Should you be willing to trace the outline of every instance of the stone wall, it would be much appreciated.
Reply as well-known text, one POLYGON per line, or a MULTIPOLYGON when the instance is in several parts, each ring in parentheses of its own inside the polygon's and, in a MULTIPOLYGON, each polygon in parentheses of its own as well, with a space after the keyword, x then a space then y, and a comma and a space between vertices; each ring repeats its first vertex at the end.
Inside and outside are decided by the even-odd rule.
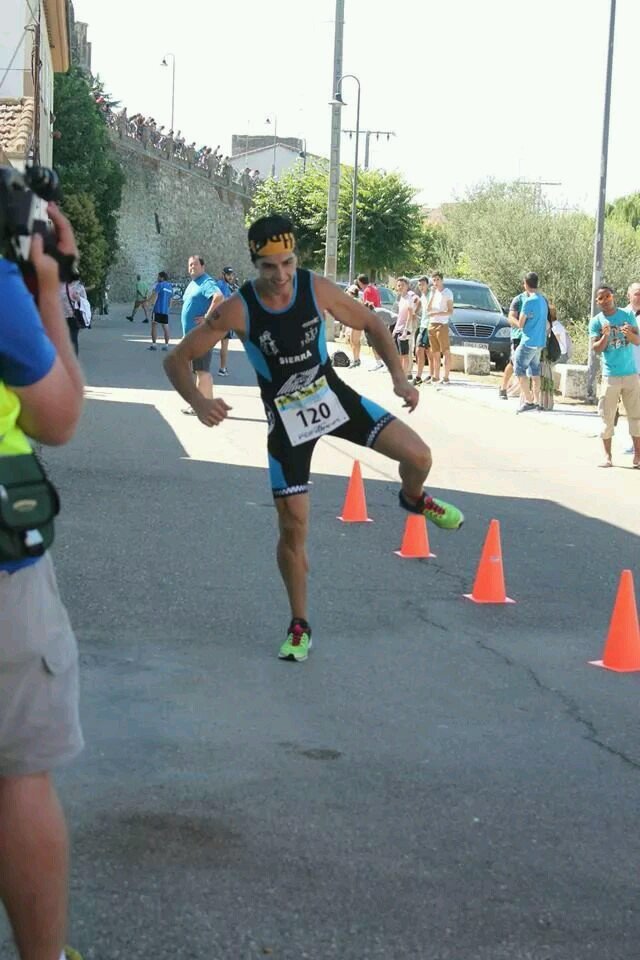
POLYGON ((180 161, 166 159, 156 151, 152 152, 129 138, 123 140, 114 135, 113 140, 125 177, 122 206, 119 217, 119 254, 111 270, 109 295, 112 302, 125 302, 132 299, 137 273, 149 283, 155 279, 159 270, 165 270, 173 280, 186 278, 188 256, 197 253, 204 257, 207 269, 213 276, 218 276, 225 265, 233 266, 240 280, 254 275, 247 249, 245 219, 251 201, 240 185, 223 183, 219 177, 210 178, 180 161))

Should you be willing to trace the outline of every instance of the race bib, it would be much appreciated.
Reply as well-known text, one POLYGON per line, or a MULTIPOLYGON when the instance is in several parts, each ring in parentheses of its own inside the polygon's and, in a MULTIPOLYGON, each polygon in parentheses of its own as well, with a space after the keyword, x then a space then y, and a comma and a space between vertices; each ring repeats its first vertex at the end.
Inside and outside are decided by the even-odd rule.
POLYGON ((297 446, 330 433, 349 419, 337 396, 330 388, 324 375, 309 385, 289 394, 275 397, 275 403, 292 447, 297 446))

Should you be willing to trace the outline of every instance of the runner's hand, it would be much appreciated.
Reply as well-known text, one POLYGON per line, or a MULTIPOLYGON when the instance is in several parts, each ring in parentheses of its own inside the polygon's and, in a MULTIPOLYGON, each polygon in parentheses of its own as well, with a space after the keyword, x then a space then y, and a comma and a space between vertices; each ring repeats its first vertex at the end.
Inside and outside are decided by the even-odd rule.
POLYGON ((202 397, 194 407, 197 416, 201 423, 209 427, 216 426, 223 422, 232 408, 222 399, 210 399, 202 397))
POLYGON ((402 380, 396 383, 394 381, 394 391, 397 396, 404 400, 403 407, 407 408, 412 412, 417 406, 419 398, 419 393, 417 389, 404 378, 402 380))

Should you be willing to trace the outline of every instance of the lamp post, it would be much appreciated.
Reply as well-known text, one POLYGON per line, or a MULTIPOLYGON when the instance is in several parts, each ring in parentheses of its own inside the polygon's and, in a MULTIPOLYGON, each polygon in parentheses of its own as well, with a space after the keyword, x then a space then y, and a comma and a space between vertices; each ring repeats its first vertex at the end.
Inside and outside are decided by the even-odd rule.
POLYGON ((360 111, 361 87, 359 79, 355 75, 347 74, 340 77, 332 105, 337 104, 341 106, 346 105, 342 97, 342 84, 345 79, 352 79, 356 82, 358 90, 357 95, 355 139, 355 152, 353 182, 350 243, 349 260, 349 281, 353 281, 355 274, 356 217, 357 201, 358 169, 359 136, 360 130, 360 111))
MULTIPOLYGON (((591 301, 592 317, 596 311, 595 298, 598 287, 602 284, 603 268, 604 226, 605 219, 610 111, 616 11, 616 0, 611 0, 606 75, 599 188, 595 233, 591 301)), ((588 399, 595 395, 595 381, 599 364, 599 360, 590 342, 589 347, 587 378, 587 387, 588 399)))
POLYGON ((303 174, 306 173, 307 151, 307 143, 306 138, 302 138, 303 148, 299 153, 299 157, 303 159, 303 174))
POLYGON ((172 83, 171 106, 171 131, 175 130, 174 120, 175 106, 175 55, 170 52, 165 54, 161 62, 161 66, 168 67, 167 57, 172 57, 172 83))
MULTIPOLYGON (((331 135, 329 177, 325 258, 324 275, 335 282, 337 269, 337 237, 338 215, 338 199, 340 176, 340 131, 341 105, 331 100, 331 135)), ((334 34, 334 54, 332 74, 332 96, 335 92, 342 73, 343 56, 344 0, 336 0, 334 34)))
MULTIPOLYGON (((273 152, 272 167, 271 171, 271 175, 275 180, 276 170, 277 142, 277 128, 278 120, 277 115, 274 115, 274 129, 273 152)), ((266 118, 266 124, 271 124, 272 122, 270 118, 266 118)))

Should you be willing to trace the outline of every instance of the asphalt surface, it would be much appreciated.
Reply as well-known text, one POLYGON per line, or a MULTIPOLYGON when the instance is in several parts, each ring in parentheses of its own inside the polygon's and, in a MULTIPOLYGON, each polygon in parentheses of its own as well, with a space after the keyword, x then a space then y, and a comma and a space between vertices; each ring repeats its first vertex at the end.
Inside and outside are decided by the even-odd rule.
MULTIPOLYGON (((311 598, 314 650, 307 664, 282 663, 275 657, 289 618, 274 559, 275 517, 267 482, 264 415, 245 355, 232 351, 229 378, 215 386, 234 405, 233 419, 214 432, 182 414, 155 354, 140 339, 150 328, 127 323, 117 311, 79 339, 89 387, 83 423, 70 446, 45 452, 64 504, 53 556, 81 648, 84 755, 58 777, 73 844, 71 941, 87 960, 244 960, 268 956, 278 960, 630 960, 640 954, 638 897, 640 752, 640 674, 619 675, 587 665, 602 652, 620 570, 631 567, 640 583, 638 475, 621 456, 618 470, 598 471, 599 441, 556 423, 531 420, 427 387, 411 422, 433 444, 433 490, 461 505, 467 522, 457 534, 429 529, 434 561, 405 561, 396 557, 405 517, 397 508, 395 469, 375 454, 335 440, 318 446, 312 494, 311 598), (490 518, 500 519, 510 606, 480 607, 466 601, 490 518), (371 524, 348 526, 337 521, 354 455, 362 459, 371 524)), ((398 413, 386 376, 359 370, 340 373, 398 413)), ((0 958, 13 957, 5 927, 1 928, 0 958)))

